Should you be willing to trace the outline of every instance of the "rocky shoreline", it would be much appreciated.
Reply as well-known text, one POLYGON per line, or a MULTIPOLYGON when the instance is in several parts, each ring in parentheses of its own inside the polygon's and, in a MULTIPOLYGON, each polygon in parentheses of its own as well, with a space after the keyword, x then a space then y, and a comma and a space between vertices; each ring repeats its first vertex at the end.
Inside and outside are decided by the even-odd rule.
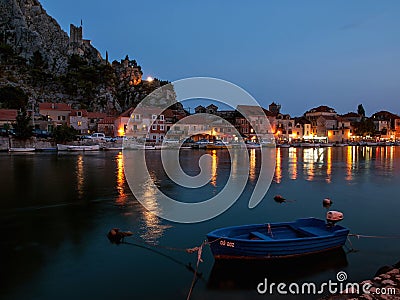
POLYGON ((354 299, 371 300, 380 299, 395 300, 400 299, 400 261, 392 266, 383 266, 378 270, 373 278, 369 280, 365 280, 359 283, 360 289, 359 293, 352 293, 352 291, 344 291, 339 295, 335 295, 322 299, 327 300, 347 300, 354 299), (369 293, 363 291, 362 288, 364 286, 370 287, 368 288, 369 293))

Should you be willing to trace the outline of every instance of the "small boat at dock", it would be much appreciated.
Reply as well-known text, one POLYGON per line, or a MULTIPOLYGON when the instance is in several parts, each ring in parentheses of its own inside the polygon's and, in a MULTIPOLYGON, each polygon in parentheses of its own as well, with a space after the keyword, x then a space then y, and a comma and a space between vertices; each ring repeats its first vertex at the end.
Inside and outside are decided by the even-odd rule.
POLYGON ((19 153, 34 152, 35 150, 35 148, 9 148, 9 152, 19 153))
POLYGON ((262 146, 258 143, 252 142, 248 142, 245 144, 247 149, 260 149, 261 147, 262 146))
POLYGON ((100 146, 98 144, 96 145, 71 145, 57 144, 57 150, 60 151, 96 151, 100 150, 100 146))
POLYGON ((206 145, 206 149, 216 150, 219 149, 225 149, 232 148, 232 146, 225 143, 221 140, 217 140, 210 144, 208 144, 206 145))
POLYGON ((328 212, 327 218, 328 222, 314 218, 303 218, 292 222, 288 222, 265 224, 257 224, 229 227, 218 229, 207 234, 208 241, 215 259, 268 259, 300 256, 318 253, 342 247, 346 242, 349 231, 347 228, 335 224, 329 221, 329 217, 340 212, 328 212))

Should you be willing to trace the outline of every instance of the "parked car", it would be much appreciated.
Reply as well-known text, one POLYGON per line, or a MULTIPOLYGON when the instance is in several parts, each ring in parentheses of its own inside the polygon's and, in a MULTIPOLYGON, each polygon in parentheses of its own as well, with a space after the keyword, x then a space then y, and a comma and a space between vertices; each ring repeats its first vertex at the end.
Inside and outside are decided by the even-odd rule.
POLYGON ((197 140, 196 144, 200 145, 204 145, 211 144, 213 143, 206 139, 202 139, 198 141, 197 140))
POLYGON ((92 135, 86 136, 88 139, 92 139, 94 141, 106 141, 106 137, 104 133, 93 133, 92 135))
POLYGON ((179 144, 179 140, 177 139, 164 139, 163 143, 168 144, 179 144))
POLYGON ((116 142, 117 140, 118 139, 109 136, 105 136, 104 140, 107 142, 116 142))
POLYGON ((92 139, 105 139, 105 134, 103 133, 93 133, 91 136, 92 139))
POLYGON ((35 128, 32 132, 34 136, 35 136, 39 138, 47 138, 51 137, 52 134, 46 130, 36 129, 35 128))
POLYGON ((0 135, 6 137, 10 136, 9 135, 9 131, 7 129, 1 128, 0 131, 0 135))

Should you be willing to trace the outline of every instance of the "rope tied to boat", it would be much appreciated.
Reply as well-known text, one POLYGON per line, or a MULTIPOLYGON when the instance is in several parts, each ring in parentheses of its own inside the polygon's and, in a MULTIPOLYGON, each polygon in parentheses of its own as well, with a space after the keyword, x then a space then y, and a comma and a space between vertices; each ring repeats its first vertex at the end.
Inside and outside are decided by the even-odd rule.
POLYGON ((110 230, 107 236, 112 243, 121 244, 119 243, 126 244, 130 244, 124 241, 124 238, 129 236, 132 239, 139 243, 147 245, 151 247, 164 249, 166 250, 184 252, 191 254, 197 253, 197 258, 196 267, 190 289, 187 298, 189 300, 191 296, 194 287, 199 276, 198 270, 201 262, 204 262, 202 258, 203 249, 205 245, 210 245, 221 240, 226 237, 221 237, 209 242, 205 239, 200 246, 189 248, 180 248, 160 245, 153 243, 148 242, 138 238, 134 237, 132 232, 126 232, 120 231, 116 227, 110 230), (117 238, 114 237, 117 235, 117 238))
POLYGON ((204 242, 200 245, 202 246, 191 248, 192 249, 187 249, 187 251, 192 251, 187 253, 195 253, 197 250, 197 260, 196 267, 191 285, 187 298, 187 300, 189 300, 191 296, 197 278, 197 274, 200 262, 203 262, 202 257, 202 252, 204 245, 209 244, 207 241, 202 241, 204 242))

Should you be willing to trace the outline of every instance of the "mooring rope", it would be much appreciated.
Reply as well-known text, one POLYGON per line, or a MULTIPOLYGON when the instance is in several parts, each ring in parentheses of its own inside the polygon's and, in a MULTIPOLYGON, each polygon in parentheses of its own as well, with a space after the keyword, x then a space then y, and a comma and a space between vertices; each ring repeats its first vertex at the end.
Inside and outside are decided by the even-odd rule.
POLYGON ((381 236, 375 235, 371 235, 355 234, 350 234, 347 236, 351 236, 359 238, 370 238, 387 239, 400 239, 400 235, 381 236))
MULTIPOLYGON (((200 262, 203 262, 202 255, 203 249, 205 245, 210 245, 226 237, 221 237, 209 242, 207 240, 203 241, 201 245, 197 247, 187 248, 180 248, 160 245, 148 242, 141 239, 136 238, 133 236, 128 236, 132 239, 138 243, 146 245, 149 247, 158 248, 173 251, 185 252, 189 254, 197 253, 197 258, 196 267, 194 270, 190 265, 186 265, 171 257, 167 256, 163 254, 163 255, 176 262, 183 265, 194 273, 193 279, 190 288, 187 298, 189 300, 191 296, 194 287, 196 283, 198 278, 201 278, 201 274, 198 273, 200 262)), ((120 243, 129 245, 136 245, 125 241, 124 242, 125 235, 120 243)), ((148 250, 152 250, 151 248, 147 248, 148 250)), ((157 253, 160 254, 162 253, 157 253)))

